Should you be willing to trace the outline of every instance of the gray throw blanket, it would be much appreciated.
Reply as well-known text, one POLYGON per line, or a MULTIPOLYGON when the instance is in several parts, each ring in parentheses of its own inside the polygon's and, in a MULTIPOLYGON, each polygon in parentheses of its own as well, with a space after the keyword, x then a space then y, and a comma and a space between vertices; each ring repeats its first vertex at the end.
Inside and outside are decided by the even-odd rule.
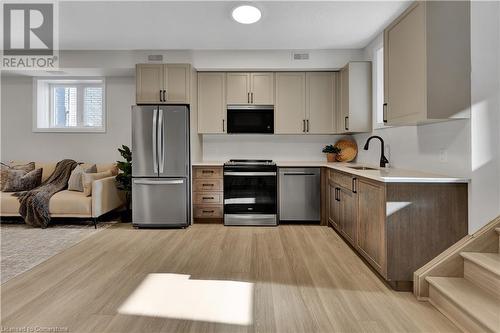
POLYGON ((69 178, 73 169, 78 165, 76 161, 67 159, 58 162, 53 173, 38 187, 29 191, 15 193, 14 195, 17 196, 20 203, 19 213, 24 219, 25 223, 35 227, 39 227, 46 228, 50 222, 49 205, 50 198, 56 193, 66 188, 68 183, 69 178))

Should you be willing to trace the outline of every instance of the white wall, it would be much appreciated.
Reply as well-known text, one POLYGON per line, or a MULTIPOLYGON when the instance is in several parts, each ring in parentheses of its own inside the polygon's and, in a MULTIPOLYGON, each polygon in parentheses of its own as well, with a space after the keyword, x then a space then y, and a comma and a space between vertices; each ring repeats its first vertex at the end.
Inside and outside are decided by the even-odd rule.
POLYGON ((107 128, 105 133, 32 133, 32 96, 33 82, 31 77, 12 77, 2 77, 1 84, 1 161, 18 160, 55 161, 66 158, 71 158, 78 161, 99 162, 113 162, 120 158, 117 148, 123 144, 131 145, 131 132, 130 109, 135 99, 135 79, 131 77, 111 77, 106 79, 106 94, 107 128))
POLYGON ((471 40, 472 86, 471 95, 472 101, 471 124, 471 172, 469 228, 472 233, 500 214, 500 138, 499 134, 500 130, 500 2, 471 2, 471 40))
POLYGON ((264 159, 295 161, 320 161, 325 159, 325 155, 321 151, 324 146, 328 144, 334 144, 339 138, 339 136, 329 135, 204 135, 203 140, 203 159, 207 161, 225 161, 231 158, 245 158, 264 159))

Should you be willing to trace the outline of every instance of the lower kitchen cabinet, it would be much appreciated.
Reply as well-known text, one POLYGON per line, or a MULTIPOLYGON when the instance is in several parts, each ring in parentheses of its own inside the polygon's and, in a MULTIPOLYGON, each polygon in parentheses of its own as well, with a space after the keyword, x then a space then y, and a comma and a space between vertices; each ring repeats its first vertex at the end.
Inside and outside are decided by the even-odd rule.
POLYGON ((360 253, 382 276, 386 277, 385 261, 386 259, 385 235, 386 231, 385 226, 385 188, 379 184, 363 179, 357 179, 357 194, 358 200, 357 223, 358 232, 357 236, 356 247, 360 253))
POLYGON ((428 262, 467 234, 467 183, 385 183, 330 169, 328 173, 327 201, 326 205, 328 222, 380 275, 395 290, 412 290, 413 272, 428 262))
POLYGON ((223 174, 221 166, 194 166, 192 174, 193 176, 193 190, 192 194, 193 206, 193 215, 195 223, 223 223, 223 174))
POLYGON ((357 199, 356 194, 350 189, 339 187, 338 194, 339 199, 340 231, 345 238, 354 246, 356 245, 357 223, 357 199))

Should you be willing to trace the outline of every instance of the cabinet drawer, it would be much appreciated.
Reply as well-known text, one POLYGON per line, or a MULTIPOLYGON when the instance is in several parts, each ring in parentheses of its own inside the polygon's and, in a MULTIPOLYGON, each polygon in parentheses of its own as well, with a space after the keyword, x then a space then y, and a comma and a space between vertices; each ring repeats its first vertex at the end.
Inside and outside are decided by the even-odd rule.
POLYGON ((195 179, 200 178, 198 179, 205 178, 214 178, 221 179, 222 177, 222 168, 218 167, 202 167, 200 168, 195 168, 194 171, 194 177, 195 179))
POLYGON ((194 195, 194 203, 197 204, 222 204, 222 196, 223 198, 222 192, 195 192, 194 195))
POLYGON ((223 216, 222 206, 207 206, 195 205, 193 211, 194 209, 194 218, 222 218, 223 216))
POLYGON ((338 172, 330 171, 330 179, 337 184, 347 189, 352 189, 352 180, 354 177, 350 175, 338 172))
POLYGON ((193 190, 197 192, 200 191, 222 191, 222 179, 195 179, 194 182, 193 190))

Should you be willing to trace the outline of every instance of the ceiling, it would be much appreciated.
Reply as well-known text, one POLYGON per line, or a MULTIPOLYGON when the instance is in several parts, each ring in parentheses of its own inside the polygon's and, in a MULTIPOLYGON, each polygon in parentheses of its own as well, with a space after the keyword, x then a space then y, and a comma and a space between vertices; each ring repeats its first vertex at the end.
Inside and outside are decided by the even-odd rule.
POLYGON ((409 6, 410 1, 308 1, 304 2, 290 1, 266 1, 252 2, 262 10, 262 19, 255 24, 247 25, 237 24, 231 17, 231 10, 239 4, 233 1, 185 1, 181 2, 165 1, 70 1, 59 3, 59 48, 65 50, 120 50, 143 49, 242 49, 347 49, 364 47, 393 19, 409 6))

